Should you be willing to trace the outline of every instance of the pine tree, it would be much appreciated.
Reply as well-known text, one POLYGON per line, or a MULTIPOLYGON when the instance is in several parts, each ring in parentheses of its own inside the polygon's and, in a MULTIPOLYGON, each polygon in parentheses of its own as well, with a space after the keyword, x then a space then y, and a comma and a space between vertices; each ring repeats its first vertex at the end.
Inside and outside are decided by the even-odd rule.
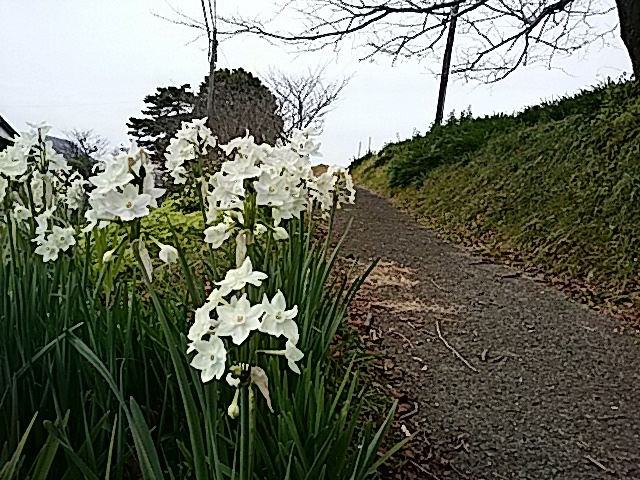
POLYGON ((137 143, 151 152, 153 158, 160 161, 170 141, 180 127, 182 122, 192 120, 196 96, 190 89, 190 84, 185 84, 179 87, 172 86, 168 87, 158 87, 155 93, 145 97, 144 101, 147 106, 142 112, 145 117, 139 118, 131 117, 127 123, 130 135, 137 139, 137 143))
MULTIPOLYGON (((273 144, 283 131, 284 125, 282 118, 277 112, 276 98, 271 92, 259 79, 243 69, 222 69, 215 72, 214 133, 222 145, 234 138, 245 135, 247 129, 255 138, 256 142, 273 144)), ((197 94, 192 93, 189 83, 178 87, 158 87, 154 94, 146 96, 144 101, 147 106, 142 112, 144 116, 140 118, 131 117, 127 125, 130 135, 137 139, 138 144, 149 150, 154 160, 162 163, 163 155, 171 139, 184 121, 205 117, 208 86, 208 76, 206 76, 197 94)))

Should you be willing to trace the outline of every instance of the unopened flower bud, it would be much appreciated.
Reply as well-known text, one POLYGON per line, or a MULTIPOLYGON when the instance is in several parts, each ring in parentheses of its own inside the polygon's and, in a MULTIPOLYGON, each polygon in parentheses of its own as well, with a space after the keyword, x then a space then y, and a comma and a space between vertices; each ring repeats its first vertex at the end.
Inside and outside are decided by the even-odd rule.
POLYGON ((236 391, 232 402, 228 408, 227 412, 230 418, 234 419, 238 417, 239 415, 239 408, 238 404, 239 394, 239 389, 236 389, 236 391))

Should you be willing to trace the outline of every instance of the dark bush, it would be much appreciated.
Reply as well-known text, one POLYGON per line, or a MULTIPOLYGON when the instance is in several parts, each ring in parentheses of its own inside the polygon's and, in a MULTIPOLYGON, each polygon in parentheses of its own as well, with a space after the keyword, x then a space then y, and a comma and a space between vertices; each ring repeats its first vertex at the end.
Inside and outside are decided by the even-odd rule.
MULTIPOLYGON (((453 113, 444 125, 434 125, 424 136, 416 135, 411 139, 386 146, 369 168, 380 168, 386 165, 389 185, 393 188, 422 183, 434 168, 448 164, 466 164, 493 136, 503 134, 514 129, 541 124, 557 122, 573 116, 580 116, 585 123, 600 115, 615 113, 623 114, 626 102, 640 96, 640 84, 623 78, 616 80, 607 80, 571 96, 566 96, 534 106, 528 107, 521 112, 511 115, 501 114, 479 118, 473 118, 470 110, 462 113, 458 118, 453 113)), ((366 156, 353 162, 352 167, 360 165, 370 157, 366 156)))

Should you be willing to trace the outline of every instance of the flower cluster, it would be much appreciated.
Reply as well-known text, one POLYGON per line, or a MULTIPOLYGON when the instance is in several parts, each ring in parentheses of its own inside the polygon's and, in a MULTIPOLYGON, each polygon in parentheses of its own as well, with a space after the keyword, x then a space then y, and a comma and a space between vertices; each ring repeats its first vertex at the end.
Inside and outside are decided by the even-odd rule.
MULTIPOLYGON (((298 346, 297 306, 288 307, 284 294, 280 290, 271 298, 264 294, 261 302, 251 304, 247 290, 262 287, 268 275, 253 269, 250 246, 262 235, 268 235, 275 240, 288 240, 289 234, 285 224, 289 221, 317 208, 326 215, 335 206, 353 202, 355 193, 349 174, 343 169, 333 168, 317 177, 312 170, 310 156, 319 156, 319 147, 314 130, 295 131, 289 143, 279 146, 256 144, 250 133, 218 147, 231 159, 222 164, 221 169, 208 179, 200 179, 206 199, 206 219, 205 240, 215 250, 230 242, 235 242, 236 268, 227 271, 223 280, 219 281, 205 304, 196 310, 194 323, 188 333, 188 353, 195 352, 191 365, 201 371, 202 382, 222 378, 227 368, 228 349, 244 344, 253 333, 286 339, 282 350, 258 350, 258 352, 285 356, 292 371, 300 373, 297 362, 305 356, 298 346)), ((188 173, 185 166, 206 154, 206 148, 213 145, 206 134, 200 138, 201 124, 185 124, 165 155, 175 183, 180 183, 188 173)), ((268 397, 266 374, 259 367, 248 364, 250 356, 231 366, 226 381, 237 388, 242 370, 248 372, 249 378, 268 397)), ((236 415, 237 405, 232 404, 229 413, 236 415)))
POLYGON ((133 143, 128 152, 121 152, 114 157, 102 159, 97 165, 98 174, 89 178, 89 182, 95 187, 89 195, 89 201, 90 209, 84 214, 89 223, 84 231, 91 231, 97 224, 100 228, 112 221, 118 220, 126 222, 149 215, 149 207, 157 207, 157 200, 163 195, 165 190, 155 187, 155 168, 144 149, 133 143))
POLYGON ((286 349, 282 351, 270 352, 285 356, 294 372, 301 373, 295 362, 303 358, 302 352, 296 347, 299 338, 298 327, 294 320, 297 314, 297 305, 288 310, 286 300, 282 292, 278 291, 270 301, 265 293, 261 303, 252 305, 243 291, 247 285, 260 286, 267 277, 264 273, 253 270, 250 258, 246 257, 242 265, 238 268, 227 271, 225 278, 215 284, 219 287, 214 289, 208 298, 206 303, 196 310, 195 321, 188 332, 189 346, 188 352, 197 351, 191 363, 193 367, 201 371, 201 378, 204 383, 214 378, 220 379, 225 372, 227 353, 222 337, 229 337, 232 343, 239 346, 247 340, 252 332, 256 331, 269 335, 287 338, 286 349))
POLYGON ((43 256, 45 262, 57 259, 60 251, 65 251, 75 244, 75 228, 70 224, 71 214, 83 206, 85 180, 76 172, 72 171, 65 158, 53 149, 53 143, 46 138, 51 127, 41 124, 31 126, 30 130, 22 133, 15 139, 13 144, 0 152, 0 211, 4 212, 7 219, 15 223, 17 227, 31 233, 32 240, 37 246, 35 252, 43 256))
POLYGON ((177 132, 176 137, 172 138, 165 154, 166 163, 166 167, 174 181, 175 184, 185 184, 187 171, 184 163, 197 160, 200 155, 207 155, 209 148, 214 148, 216 144, 215 138, 210 130, 206 125, 207 118, 204 118, 190 122, 182 122, 181 129, 177 132))
POLYGON ((296 130, 290 143, 277 147, 254 143, 253 136, 247 135, 220 147, 233 159, 222 165, 221 171, 211 176, 207 197, 208 208, 207 220, 210 225, 205 231, 205 241, 211 244, 214 249, 219 247, 232 236, 237 235, 236 239, 239 244, 254 236, 270 230, 276 239, 283 240, 287 238, 286 230, 281 226, 282 221, 300 217, 301 212, 309 211, 316 205, 325 214, 329 212, 334 202, 334 195, 338 195, 339 203, 352 203, 356 195, 349 174, 343 169, 333 169, 316 178, 311 167, 310 156, 318 154, 319 145, 314 140, 315 132, 311 130, 303 131, 296 130))

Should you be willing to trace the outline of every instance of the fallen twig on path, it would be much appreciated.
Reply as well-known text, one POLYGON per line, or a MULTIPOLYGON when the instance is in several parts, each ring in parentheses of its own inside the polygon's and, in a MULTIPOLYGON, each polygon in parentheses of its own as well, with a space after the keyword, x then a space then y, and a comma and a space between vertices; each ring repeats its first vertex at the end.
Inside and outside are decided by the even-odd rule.
POLYGON ((436 283, 433 279, 430 278, 430 280, 436 288, 437 288, 442 291, 446 292, 448 291, 436 283))
POLYGON ((440 327, 439 319, 436 319, 435 322, 438 335, 440 339, 448 349, 464 363, 468 368, 477 373, 479 371, 469 363, 456 349, 449 344, 442 334, 440 327))
POLYGON ((411 348, 415 348, 412 342, 403 334, 392 329, 388 329, 389 333, 392 333, 400 337, 406 341, 409 345, 411 348))
POLYGON ((409 458, 409 462, 416 467, 423 473, 429 475, 432 479, 437 480, 441 480, 437 476, 427 470, 422 466, 413 460, 409 458))
POLYGON ((602 470, 608 473, 615 474, 615 470, 610 469, 602 464, 602 463, 592 457, 588 455, 586 455, 583 457, 598 467, 602 470))
POLYGON ((507 273, 499 275, 501 279, 502 278, 504 279, 520 277, 522 273, 518 272, 510 272, 508 273, 507 273))
POLYGON ((403 420, 412 416, 419 412, 419 408, 417 403, 414 403, 414 409, 399 416, 399 420, 403 420))
POLYGON ((611 415, 599 417, 595 418, 598 420, 602 420, 601 421, 605 420, 609 420, 620 419, 626 418, 626 415, 620 414, 618 415, 611 415))

